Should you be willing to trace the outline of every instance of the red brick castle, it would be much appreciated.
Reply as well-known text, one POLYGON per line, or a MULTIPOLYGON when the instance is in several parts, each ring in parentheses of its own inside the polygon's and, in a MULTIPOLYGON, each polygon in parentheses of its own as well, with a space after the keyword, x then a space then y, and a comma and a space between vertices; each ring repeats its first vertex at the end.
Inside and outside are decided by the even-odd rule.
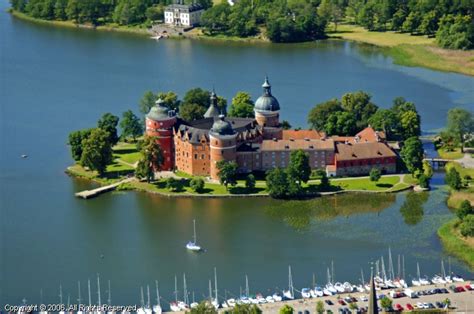
POLYGON ((325 170, 329 176, 367 175, 374 166, 384 173, 395 173, 397 156, 385 142, 385 134, 368 127, 352 137, 327 136, 322 132, 311 130, 283 130, 280 124, 280 104, 272 94, 270 84, 267 77, 262 85, 263 93, 256 101, 254 108, 255 118, 227 118, 218 111, 216 92, 211 92, 210 105, 202 120, 186 121, 164 106, 163 102, 160 98, 146 116, 146 135, 155 136, 163 151, 164 161, 161 170, 179 170, 192 175, 201 176, 209 176, 213 179, 218 179, 216 165, 219 160, 234 161, 238 164, 239 172, 265 171, 278 167, 287 167, 291 151, 301 149, 309 155, 310 167, 325 170))

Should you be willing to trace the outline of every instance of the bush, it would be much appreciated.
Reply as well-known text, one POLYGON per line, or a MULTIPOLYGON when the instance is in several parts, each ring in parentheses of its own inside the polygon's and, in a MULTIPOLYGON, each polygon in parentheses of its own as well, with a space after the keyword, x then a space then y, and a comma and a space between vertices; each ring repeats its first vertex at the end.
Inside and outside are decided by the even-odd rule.
POLYGON ((288 305, 284 305, 284 306, 280 308, 279 313, 280 314, 293 314, 294 310, 293 307, 292 307, 288 305))
POLYGON ((447 172, 445 179, 446 183, 453 189, 455 190, 459 190, 462 186, 462 183, 460 175, 458 171, 453 167, 451 167, 447 172))
POLYGON ((245 183, 246 188, 249 189, 254 189, 256 184, 256 180, 254 175, 253 174, 249 174, 246 178, 245 183))
POLYGON ((205 185, 205 183, 203 179, 199 177, 197 177, 190 180, 190 186, 193 190, 194 191, 198 193, 202 191, 205 185))
POLYGON ((474 215, 472 214, 470 214, 465 217, 463 221, 460 225, 460 230, 461 234, 465 237, 470 237, 474 236, 474 215))
POLYGON ((370 181, 376 182, 380 180, 381 176, 381 171, 377 168, 372 168, 369 175, 370 177, 370 181))
POLYGON ((176 192, 181 190, 182 188, 182 186, 181 181, 176 179, 172 177, 171 177, 167 179, 166 180, 166 188, 172 191, 176 192))
POLYGON ((420 187, 423 188, 429 188, 430 184, 430 180, 426 175, 422 174, 418 177, 418 182, 420 187))
POLYGON ((464 220, 465 217, 469 215, 474 214, 474 211, 470 203, 470 201, 466 200, 464 200, 461 204, 459 208, 457 209, 456 214, 460 220, 464 220))

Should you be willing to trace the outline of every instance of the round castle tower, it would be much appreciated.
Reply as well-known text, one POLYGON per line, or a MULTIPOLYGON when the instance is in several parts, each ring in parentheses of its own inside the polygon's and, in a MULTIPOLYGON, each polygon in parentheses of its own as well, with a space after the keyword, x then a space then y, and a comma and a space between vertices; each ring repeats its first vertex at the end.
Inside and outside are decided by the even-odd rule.
POLYGON ((258 124, 264 127, 279 127, 279 114, 280 106, 278 100, 272 95, 271 90, 271 86, 268 80, 267 76, 262 86, 263 90, 263 94, 256 100, 254 109, 255 113, 255 117, 258 124))
POLYGON ((173 127, 177 121, 176 115, 166 107, 164 106, 164 102, 161 98, 156 101, 155 107, 154 105, 146 116, 146 135, 155 137, 162 150, 164 159, 163 163, 159 170, 164 170, 169 171, 173 170, 175 165, 174 158, 173 127))
POLYGON ((236 142, 237 134, 229 121, 226 121, 224 116, 220 115, 218 119, 216 119, 212 126, 209 133, 210 143, 210 175, 212 179, 217 180, 219 179, 218 175, 217 162, 222 160, 229 161, 236 161, 236 142))

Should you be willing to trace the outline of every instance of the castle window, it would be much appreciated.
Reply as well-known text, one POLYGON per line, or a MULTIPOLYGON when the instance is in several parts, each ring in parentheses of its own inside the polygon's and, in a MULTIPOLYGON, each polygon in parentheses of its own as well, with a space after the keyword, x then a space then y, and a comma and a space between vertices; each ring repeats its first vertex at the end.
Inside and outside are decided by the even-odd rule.
POLYGON ((201 159, 205 159, 205 155, 203 153, 201 156, 201 159))
POLYGON ((198 155, 196 153, 194 156, 194 159, 197 159, 198 157, 198 155))

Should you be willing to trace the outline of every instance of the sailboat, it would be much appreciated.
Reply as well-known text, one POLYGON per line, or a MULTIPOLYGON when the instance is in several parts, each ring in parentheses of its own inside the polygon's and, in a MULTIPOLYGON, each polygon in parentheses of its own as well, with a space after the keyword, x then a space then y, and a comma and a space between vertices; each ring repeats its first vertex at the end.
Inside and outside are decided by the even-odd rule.
POLYGON ((189 307, 189 303, 188 296, 186 280, 185 274, 183 274, 183 296, 184 300, 182 301, 178 301, 178 307, 182 310, 186 311, 189 307))
POLYGON ((289 300, 293 300, 294 298, 294 292, 293 283, 292 279, 291 266, 289 266, 289 278, 288 276, 289 281, 289 285, 288 290, 284 290, 283 293, 284 298, 289 300))
MULTIPOLYGON (((62 286, 60 283, 60 294, 59 292, 60 304, 61 306, 64 305, 63 302, 63 295, 62 290, 62 286)), ((63 310, 59 311, 59 314, 63 314, 67 313, 63 310)))
POLYGON ((412 285, 415 286, 421 286, 421 278, 419 264, 417 261, 417 279, 412 279, 412 285))
MULTIPOLYGON (((40 289, 40 301, 41 303, 39 304, 44 304, 43 301, 43 289, 40 289)), ((48 314, 48 312, 44 310, 42 310, 38 313, 41 314, 48 314)))
POLYGON ((190 305, 191 308, 194 308, 198 306, 200 304, 196 302, 195 299, 195 294, 193 290, 192 295, 192 303, 190 305))
POLYGON ((156 300, 157 304, 153 306, 153 312, 159 314, 163 313, 162 312, 161 304, 160 300, 159 289, 158 282, 157 280, 155 281, 156 287, 156 296, 157 296, 156 300))
MULTIPOLYGON (((78 298, 77 300, 79 305, 81 305, 82 304, 81 291, 80 281, 78 281, 78 298)), ((83 314, 84 312, 82 310, 78 310, 77 314, 83 314)), ((44 313, 39 313, 42 314, 46 314, 44 313)))
POLYGON ((197 244, 196 229, 196 227, 195 220, 193 220, 193 231, 194 229, 193 237, 193 241, 190 241, 186 244, 186 248, 189 250, 194 251, 201 251, 202 248, 197 244))
POLYGON ((141 306, 137 309, 137 314, 144 314, 145 312, 145 303, 144 298, 143 285, 140 290, 141 292, 141 297, 140 301, 141 306))
MULTIPOLYGON (((112 305, 111 298, 111 284, 109 279, 108 281, 108 297, 107 302, 109 306, 112 305)), ((111 310, 106 313, 108 314, 113 314, 116 312, 111 310)))
POLYGON ((217 310, 220 306, 218 299, 217 279, 217 273, 216 268, 214 268, 214 272, 215 290, 215 297, 211 302, 215 309, 217 310))
MULTIPOLYGON (((100 289, 101 291, 100 284, 100 278, 98 273, 97 275, 97 289, 98 301, 98 305, 99 309, 101 309, 102 306, 101 301, 101 294, 100 289)), ((104 314, 104 312, 100 310, 98 310, 96 313, 99 314, 104 314)))

